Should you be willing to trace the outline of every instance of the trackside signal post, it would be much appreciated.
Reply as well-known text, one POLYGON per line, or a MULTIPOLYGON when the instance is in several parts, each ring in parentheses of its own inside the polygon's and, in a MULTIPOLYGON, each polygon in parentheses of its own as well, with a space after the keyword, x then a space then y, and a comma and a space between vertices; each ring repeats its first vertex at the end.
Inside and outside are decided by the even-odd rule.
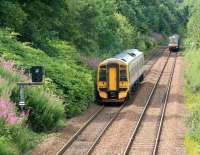
POLYGON ((30 82, 18 82, 17 85, 19 86, 20 92, 19 96, 20 98, 19 105, 22 111, 24 110, 25 104, 25 86, 41 85, 43 85, 44 71, 44 70, 43 66, 32 66, 30 69, 31 77, 32 81, 30 82))

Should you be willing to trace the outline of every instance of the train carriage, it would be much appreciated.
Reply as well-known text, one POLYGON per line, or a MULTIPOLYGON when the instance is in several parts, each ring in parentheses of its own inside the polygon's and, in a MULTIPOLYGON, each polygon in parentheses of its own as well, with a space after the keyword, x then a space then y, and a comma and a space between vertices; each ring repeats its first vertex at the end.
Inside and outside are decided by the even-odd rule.
POLYGON ((169 42, 168 46, 170 51, 173 52, 178 52, 180 48, 180 36, 176 34, 174 35, 169 37, 169 42))
POLYGON ((113 58, 108 59, 99 64, 97 74, 97 97, 103 102, 123 102, 128 98, 131 93, 132 90, 137 86, 139 82, 143 80, 144 72, 144 67, 143 69, 144 61, 144 57, 143 53, 136 49, 125 50, 124 52, 117 55, 113 58))

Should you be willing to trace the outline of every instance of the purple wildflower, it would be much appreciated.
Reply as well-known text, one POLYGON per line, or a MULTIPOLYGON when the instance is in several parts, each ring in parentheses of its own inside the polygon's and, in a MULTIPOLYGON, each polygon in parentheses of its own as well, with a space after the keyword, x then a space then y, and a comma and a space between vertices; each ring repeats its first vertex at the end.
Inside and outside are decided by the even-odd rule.
POLYGON ((95 58, 91 58, 87 60, 88 65, 92 67, 97 67, 99 64, 100 62, 101 61, 95 58))
POLYGON ((0 99, 0 118, 5 120, 7 123, 12 124, 16 124, 20 122, 21 120, 27 116, 28 115, 24 113, 19 116, 19 117, 17 116, 15 110, 16 112, 15 106, 14 104, 10 102, 3 99, 0 99))
POLYGON ((15 64, 15 62, 10 60, 4 61, 6 60, 1 59, 1 63, 4 69, 9 70, 7 71, 12 71, 15 64))

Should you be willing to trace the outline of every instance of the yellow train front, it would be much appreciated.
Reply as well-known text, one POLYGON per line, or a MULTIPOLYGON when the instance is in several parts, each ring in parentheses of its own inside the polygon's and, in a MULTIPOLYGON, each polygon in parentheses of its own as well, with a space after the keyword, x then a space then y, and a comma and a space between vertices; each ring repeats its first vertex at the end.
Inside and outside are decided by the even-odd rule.
POLYGON ((117 55, 113 58, 108 59, 99 64, 97 74, 97 95, 98 99, 102 102, 124 102, 129 96, 133 90, 137 87, 138 83, 142 81, 144 76, 144 71, 143 67, 144 63, 144 57, 143 53, 136 49, 125 50, 124 52, 117 55))

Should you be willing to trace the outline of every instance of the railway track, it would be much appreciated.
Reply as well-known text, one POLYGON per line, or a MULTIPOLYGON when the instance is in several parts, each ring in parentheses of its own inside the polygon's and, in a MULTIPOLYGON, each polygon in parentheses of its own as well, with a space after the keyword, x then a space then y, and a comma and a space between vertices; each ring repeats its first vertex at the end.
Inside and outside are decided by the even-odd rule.
POLYGON ((161 134, 163 126, 165 114, 168 101, 170 90, 172 83, 172 81, 174 73, 176 62, 177 53, 175 56, 175 60, 173 65, 172 70, 170 74, 170 77, 166 91, 166 93, 164 99, 164 104, 162 108, 161 114, 160 121, 157 131, 156 139, 153 150, 153 155, 157 155, 157 153, 160 141, 161 134))
POLYGON ((163 52, 163 51, 167 49, 167 46, 162 46, 161 48, 160 46, 159 52, 155 51, 156 52, 152 52, 154 53, 145 60, 145 65, 151 60, 159 57, 163 52))
POLYGON ((160 56, 167 50, 167 47, 163 46, 158 52, 154 52, 154 54, 153 54, 148 58, 145 60, 145 66, 144 64, 145 70, 145 76, 148 75, 151 70, 151 69, 157 61, 160 56))
POLYGON ((156 96, 160 96, 158 87, 161 80, 164 76, 164 72, 166 68, 169 63, 170 57, 170 53, 165 64, 147 100, 145 104, 145 106, 136 124, 136 127, 134 124, 133 132, 123 153, 123 155, 133 154, 137 154, 143 152, 147 154, 151 154, 156 155, 157 153, 158 148, 163 125, 164 117, 168 99, 169 94, 173 75, 176 62, 176 55, 172 58, 170 59, 174 59, 173 64, 171 67, 171 70, 168 82, 161 99, 159 100, 163 103, 159 103, 159 105, 156 105, 152 103, 153 97, 155 97, 156 91, 157 90, 158 95, 156 96), (160 111, 157 109, 155 112, 155 107, 159 107, 160 111), (152 116, 151 120, 148 120, 150 116, 152 116), (152 134, 155 132, 156 130, 156 134, 152 134), (158 114, 157 116, 154 114, 158 114), (151 135, 150 137, 148 136, 151 135))
POLYGON ((124 104, 123 104, 119 107, 106 107, 104 106, 101 108, 93 115, 91 117, 84 125, 63 147, 58 153, 57 151, 57 155, 66 154, 74 154, 72 155, 78 154, 76 155, 83 154, 90 154, 90 153, 94 148, 96 144, 97 144, 101 137, 109 127, 112 123, 117 117, 121 110, 125 107, 126 103, 124 104), (99 124, 101 125, 97 125, 97 123, 99 124), (81 148, 79 147, 84 146, 81 148), (103 123, 98 123, 101 122, 103 123))
MULTIPOLYGON (((81 153, 89 155, 94 149, 96 145, 99 141, 100 139, 106 131, 111 125, 120 113, 121 110, 126 106, 127 102, 126 103, 117 108, 112 108, 108 110, 108 108, 104 106, 100 107, 95 113, 91 115, 87 122, 68 140, 62 148, 56 153, 57 155, 68 154, 80 154, 80 152, 78 152, 76 148, 77 148, 78 141, 86 142, 87 140, 90 144, 88 148, 88 146, 83 149, 84 151, 81 153), (100 118, 101 114, 102 112, 104 116, 109 115, 108 117, 104 123, 105 124, 101 126, 98 132, 93 138, 92 142, 91 143, 91 139, 87 139, 87 136, 84 137, 84 131, 87 130, 91 130, 92 132, 92 129, 88 129, 92 126, 91 124, 100 118), (108 111, 107 113, 105 112, 104 114, 104 111, 108 111), (114 109, 114 112, 112 112, 113 110, 114 109), (69 151, 71 150, 72 152, 69 151), (83 137, 85 138, 82 138, 83 137)), ((149 59, 157 58, 163 53, 163 49, 161 49, 160 52, 153 54, 153 56, 149 59)), ((153 67, 153 66, 157 60, 150 65, 149 70, 153 67)), ((88 138, 90 138, 89 136, 88 138)))

